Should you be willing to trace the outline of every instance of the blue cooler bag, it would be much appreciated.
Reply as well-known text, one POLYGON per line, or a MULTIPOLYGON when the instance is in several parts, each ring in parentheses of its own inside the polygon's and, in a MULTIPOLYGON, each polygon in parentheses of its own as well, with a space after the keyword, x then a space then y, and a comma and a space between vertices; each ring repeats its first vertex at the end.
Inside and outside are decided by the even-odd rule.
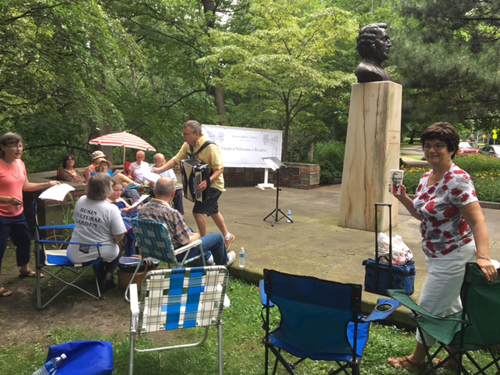
POLYGON ((388 296, 387 289, 402 289, 409 295, 413 294, 414 290, 414 280, 416 272, 414 263, 403 266, 392 265, 378 262, 374 259, 368 259, 363 261, 363 265, 365 266, 365 291, 382 295, 388 296))
POLYGON ((363 264, 365 267, 365 281, 364 283, 365 291, 382 295, 388 296, 387 289, 402 289, 409 295, 413 294, 414 290, 414 280, 416 272, 414 262, 410 262, 406 265, 401 266, 392 264, 392 205, 383 203, 375 203, 375 258, 364 260, 363 264), (389 257, 385 258, 387 263, 380 262, 381 258, 378 254, 378 246, 377 239, 378 233, 377 210, 378 206, 387 206, 389 209, 389 257))
POLYGON ((58 375, 111 375, 113 371, 113 350, 111 342, 95 341, 75 341, 49 347, 47 361, 64 353, 68 357, 61 362, 61 366, 56 373, 58 375))

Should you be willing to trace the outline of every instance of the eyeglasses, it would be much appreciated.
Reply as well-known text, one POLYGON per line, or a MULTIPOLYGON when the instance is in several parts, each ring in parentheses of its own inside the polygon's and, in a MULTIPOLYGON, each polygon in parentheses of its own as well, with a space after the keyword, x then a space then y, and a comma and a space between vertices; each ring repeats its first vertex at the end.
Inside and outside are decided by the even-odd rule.
POLYGON ((427 151, 431 149, 432 147, 435 151, 439 151, 448 146, 444 143, 428 144, 427 143, 423 145, 423 149, 427 151))
POLYGON ((183 137, 189 136, 193 134, 194 134, 194 132, 188 133, 184 132, 182 133, 183 137))

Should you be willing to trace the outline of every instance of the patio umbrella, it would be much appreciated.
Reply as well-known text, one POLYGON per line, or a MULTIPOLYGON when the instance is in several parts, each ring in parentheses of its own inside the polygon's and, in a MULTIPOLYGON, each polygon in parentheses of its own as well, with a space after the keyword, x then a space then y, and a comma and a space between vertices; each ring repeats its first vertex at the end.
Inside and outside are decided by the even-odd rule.
POLYGON ((147 142, 141 138, 137 136, 130 133, 124 132, 114 133, 101 136, 93 139, 89 141, 89 144, 97 145, 110 146, 123 146, 123 162, 125 165, 125 148, 131 148, 138 149, 148 151, 156 151, 156 149, 147 142))

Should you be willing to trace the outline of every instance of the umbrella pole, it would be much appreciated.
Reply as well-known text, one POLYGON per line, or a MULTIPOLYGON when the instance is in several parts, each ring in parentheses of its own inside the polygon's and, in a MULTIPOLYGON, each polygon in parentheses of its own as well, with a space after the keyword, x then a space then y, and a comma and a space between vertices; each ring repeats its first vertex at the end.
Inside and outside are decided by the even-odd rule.
POLYGON ((126 167, 125 169, 126 153, 126 149, 124 144, 123 149, 123 168, 125 172, 124 174, 127 174, 126 167))

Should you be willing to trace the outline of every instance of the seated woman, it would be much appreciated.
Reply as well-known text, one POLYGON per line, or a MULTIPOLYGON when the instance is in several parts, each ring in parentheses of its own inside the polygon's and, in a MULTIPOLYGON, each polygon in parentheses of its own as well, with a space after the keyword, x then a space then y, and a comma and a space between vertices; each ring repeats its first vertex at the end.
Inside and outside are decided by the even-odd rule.
POLYGON ((67 255, 70 261, 74 263, 81 263, 96 260, 100 256, 102 260, 96 272, 99 284, 103 291, 114 287, 113 274, 120 257, 118 242, 122 241, 127 231, 123 222, 119 209, 106 200, 112 191, 111 177, 106 174, 99 174, 89 180, 86 187, 86 195, 81 197, 76 203, 74 214, 75 228, 70 242, 91 243, 100 243, 99 248, 93 246, 87 249, 83 248, 79 245, 73 244, 68 246, 67 255))
POLYGON ((97 173, 92 173, 92 177, 99 173, 106 173, 110 175, 110 177, 119 180, 119 181, 128 183, 134 185, 139 185, 123 174, 119 172, 115 173, 113 173, 112 168, 112 163, 107 160, 103 158, 96 160, 96 169, 97 173))
POLYGON ((137 253, 136 248, 136 238, 132 228, 131 218, 138 216, 140 206, 133 208, 121 197, 123 189, 122 184, 117 180, 113 178, 112 185, 113 190, 107 199, 111 203, 117 206, 121 213, 121 215, 127 231, 125 238, 125 243, 126 255, 130 256, 137 253))
POLYGON ((60 171, 59 180, 63 181, 81 184, 86 184, 87 180, 83 174, 75 169, 76 161, 74 155, 68 153, 63 159, 63 167, 60 171))

